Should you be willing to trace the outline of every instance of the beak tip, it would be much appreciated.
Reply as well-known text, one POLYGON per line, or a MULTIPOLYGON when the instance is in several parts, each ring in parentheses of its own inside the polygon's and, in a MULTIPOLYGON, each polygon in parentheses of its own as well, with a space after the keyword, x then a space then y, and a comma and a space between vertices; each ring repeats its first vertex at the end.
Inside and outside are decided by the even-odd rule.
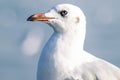
POLYGON ((28 20, 26 21, 33 21, 34 20, 34 16, 33 18, 34 15, 32 15, 26 19, 28 20))

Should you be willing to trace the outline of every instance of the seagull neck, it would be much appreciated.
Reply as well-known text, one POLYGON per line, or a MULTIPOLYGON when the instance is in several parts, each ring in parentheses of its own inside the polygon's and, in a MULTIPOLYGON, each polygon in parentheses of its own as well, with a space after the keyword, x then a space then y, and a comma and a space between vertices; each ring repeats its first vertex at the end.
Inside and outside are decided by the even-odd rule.
POLYGON ((70 31, 72 32, 69 31, 65 33, 57 33, 55 32, 52 37, 55 38, 56 38, 56 43, 60 45, 57 46, 60 46, 64 48, 64 49, 68 49, 68 50, 72 49, 72 51, 78 51, 83 50, 84 41, 85 37, 85 32, 81 31, 83 32, 78 31, 80 32, 76 31, 70 31))
POLYGON ((60 39, 63 43, 64 44, 78 48, 79 50, 83 50, 85 37, 86 33, 86 31, 85 27, 80 29, 80 27, 77 28, 79 29, 72 29, 68 31, 61 33, 56 33, 58 34, 55 33, 53 34, 57 34, 55 35, 58 36, 58 43, 60 39))
POLYGON ((60 64, 64 65, 65 64, 61 64, 66 61, 68 62, 65 62, 70 64, 71 67, 73 62, 75 65, 79 64, 79 61, 83 61, 85 59, 81 58, 84 56, 84 52, 83 48, 85 35, 85 30, 82 29, 81 31, 73 31, 73 29, 70 33, 70 31, 65 33, 61 33, 55 32, 53 34, 47 43, 43 51, 43 54, 41 55, 45 55, 42 57, 45 57, 45 60, 54 60, 55 62, 55 64, 60 64))

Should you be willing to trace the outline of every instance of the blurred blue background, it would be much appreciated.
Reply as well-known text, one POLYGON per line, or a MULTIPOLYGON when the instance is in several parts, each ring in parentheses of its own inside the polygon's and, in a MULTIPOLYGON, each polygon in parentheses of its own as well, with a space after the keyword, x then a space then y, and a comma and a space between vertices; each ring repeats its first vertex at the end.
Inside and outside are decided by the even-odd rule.
POLYGON ((91 52, 90 53, 106 60, 119 67, 120 67, 120 14, 119 5, 120 1, 118 0, 42 0, 0 0, 0 80, 36 80, 36 77, 37 65, 41 50, 46 42, 53 32, 53 31, 47 24, 41 23, 37 23, 27 22, 26 19, 32 14, 44 12, 48 11, 51 7, 57 4, 62 3, 70 3, 78 6, 82 9, 85 14, 87 18, 87 33, 84 47, 86 51, 91 52))

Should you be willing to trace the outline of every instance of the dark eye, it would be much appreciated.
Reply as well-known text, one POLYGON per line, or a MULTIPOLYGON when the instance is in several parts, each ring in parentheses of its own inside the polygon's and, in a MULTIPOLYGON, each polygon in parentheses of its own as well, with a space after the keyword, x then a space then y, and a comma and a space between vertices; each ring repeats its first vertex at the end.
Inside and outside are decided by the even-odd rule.
POLYGON ((63 17, 65 17, 65 14, 66 16, 68 12, 66 10, 62 10, 61 12, 60 10, 60 15, 63 17))

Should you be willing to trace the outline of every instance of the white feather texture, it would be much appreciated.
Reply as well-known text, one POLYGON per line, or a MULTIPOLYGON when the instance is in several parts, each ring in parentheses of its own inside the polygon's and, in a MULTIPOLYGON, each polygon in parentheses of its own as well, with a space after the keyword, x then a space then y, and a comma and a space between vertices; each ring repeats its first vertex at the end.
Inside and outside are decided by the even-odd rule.
POLYGON ((42 52, 40 58, 38 66, 37 79, 38 80, 120 80, 120 69, 109 63, 92 55, 83 50, 85 36, 86 30, 86 20, 84 14, 81 9, 73 5, 69 4, 59 4, 51 9, 49 12, 45 13, 45 16, 49 17, 53 17, 56 19, 52 19, 47 22, 54 30, 54 32, 50 39, 49 39, 42 52), (68 12, 67 13, 65 16, 61 16, 59 12, 64 10, 68 12))

